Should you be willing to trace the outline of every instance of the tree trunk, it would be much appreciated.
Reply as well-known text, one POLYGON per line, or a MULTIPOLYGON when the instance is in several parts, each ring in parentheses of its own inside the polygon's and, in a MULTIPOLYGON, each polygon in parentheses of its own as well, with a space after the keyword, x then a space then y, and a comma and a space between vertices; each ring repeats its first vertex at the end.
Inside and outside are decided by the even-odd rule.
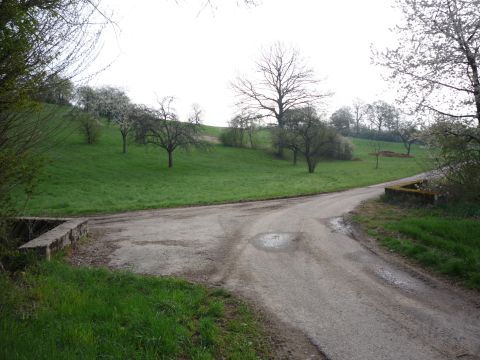
POLYGON ((410 156, 411 149, 412 143, 408 143, 407 150, 407 155, 410 156))
POLYGON ((472 71, 471 80, 472 78, 474 93, 474 98, 476 107, 477 127, 480 127, 480 78, 478 66, 476 57, 471 51, 469 47, 465 43, 467 61, 472 71))
POLYGON ((168 167, 171 168, 173 167, 173 151, 168 151, 168 167))
POLYGON ((378 169, 379 167, 379 158, 380 154, 378 150, 376 153, 376 165, 375 169, 378 169))
POLYGON ((306 156, 306 159, 308 167, 308 171, 310 174, 314 173, 315 167, 314 161, 310 158, 312 157, 306 156))
POLYGON ((127 152, 127 135, 126 133, 122 133, 123 149, 123 154, 126 154, 127 152))
MULTIPOLYGON (((279 129, 282 131, 284 127, 283 114, 283 113, 280 109, 279 115, 276 116, 278 124, 279 129)), ((278 156, 276 157, 283 158, 284 156, 284 147, 281 141, 279 145, 278 144, 278 149, 276 155, 278 156)))
POLYGON ((297 158, 298 152, 297 150, 293 150, 293 165, 296 166, 297 164, 297 158))
POLYGON ((276 155, 279 158, 283 158, 284 156, 284 149, 283 145, 280 144, 278 147, 276 155))

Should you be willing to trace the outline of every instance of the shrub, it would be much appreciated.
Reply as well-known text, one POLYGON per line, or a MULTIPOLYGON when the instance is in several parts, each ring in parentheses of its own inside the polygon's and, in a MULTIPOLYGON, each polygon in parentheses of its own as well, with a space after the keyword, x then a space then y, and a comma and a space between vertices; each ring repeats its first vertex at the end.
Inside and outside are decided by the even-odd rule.
POLYGON ((238 128, 228 128, 224 130, 223 130, 221 134, 220 135, 220 139, 221 143, 225 146, 234 147, 243 147, 245 146, 245 142, 244 129, 238 128))
POLYGON ((444 175, 445 179, 444 186, 445 190, 452 199, 463 201, 467 201, 480 202, 480 128, 470 121, 460 122, 453 119, 444 118, 437 121, 430 129, 427 138, 431 147, 436 150, 434 152, 438 170, 444 175))
POLYGON ((79 131, 84 137, 85 141, 89 144, 93 144, 97 142, 101 134, 101 125, 99 121, 95 117, 88 113, 84 112, 79 112, 74 116, 79 123, 79 131))
POLYGON ((338 134, 334 139, 334 140, 331 146, 329 157, 333 159, 340 160, 352 160, 353 156, 353 145, 350 140, 338 134))

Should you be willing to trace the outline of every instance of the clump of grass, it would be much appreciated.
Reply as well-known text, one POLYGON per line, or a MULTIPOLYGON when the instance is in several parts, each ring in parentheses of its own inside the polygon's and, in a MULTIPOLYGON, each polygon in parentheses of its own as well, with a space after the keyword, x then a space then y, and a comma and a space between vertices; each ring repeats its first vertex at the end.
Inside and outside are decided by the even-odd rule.
POLYGON ((244 304, 222 292, 211 290, 178 279, 141 276, 123 272, 114 272, 104 269, 75 268, 59 260, 40 263, 35 270, 29 269, 13 278, 0 273, 0 358, 18 359, 33 358, 38 359, 57 358, 74 359, 97 358, 145 358, 160 359, 181 358, 204 359, 222 358, 253 359, 268 356, 268 345, 255 315, 244 304))
POLYGON ((459 280, 465 285, 471 288, 480 289, 480 223, 476 215, 476 206, 472 204, 467 207, 457 204, 451 206, 433 207, 410 207, 407 203, 399 204, 387 203, 380 201, 369 201, 361 208, 355 218, 364 227, 368 234, 378 239, 380 243, 389 249, 411 258, 423 265, 428 267, 440 273, 448 275, 459 280))

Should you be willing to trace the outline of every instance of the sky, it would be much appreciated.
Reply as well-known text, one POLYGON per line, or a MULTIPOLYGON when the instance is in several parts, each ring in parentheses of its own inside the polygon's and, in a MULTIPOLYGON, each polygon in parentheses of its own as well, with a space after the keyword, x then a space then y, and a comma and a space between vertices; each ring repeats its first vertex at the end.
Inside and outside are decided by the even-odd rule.
POLYGON ((123 88, 134 102, 154 106, 157 100, 165 96, 175 96, 176 108, 181 118, 186 118, 192 103, 198 103, 204 111, 204 124, 225 126, 235 113, 235 96, 230 84, 238 76, 248 76, 254 71, 254 63, 263 49, 278 41, 297 49, 319 79, 323 79, 320 89, 331 91, 335 94, 327 102, 327 112, 331 112, 342 106, 350 105, 356 97, 368 102, 380 99, 394 101, 394 93, 382 78, 382 69, 371 63, 371 45, 381 49, 395 41, 389 30, 400 20, 398 10, 393 8, 393 0, 262 0, 257 6, 249 7, 238 5, 236 0, 218 0, 215 7, 202 8, 203 0, 103 0, 103 6, 113 11, 113 18, 118 25, 115 30, 111 27, 104 33, 102 51, 96 65, 110 63, 109 67, 89 82, 92 86, 110 85, 123 88))

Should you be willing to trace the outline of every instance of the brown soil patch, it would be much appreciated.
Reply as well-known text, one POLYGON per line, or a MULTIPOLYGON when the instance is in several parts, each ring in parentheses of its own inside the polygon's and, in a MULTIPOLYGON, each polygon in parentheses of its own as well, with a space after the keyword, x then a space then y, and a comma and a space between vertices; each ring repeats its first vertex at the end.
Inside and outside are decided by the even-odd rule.
MULTIPOLYGON (((391 151, 380 151, 379 154, 382 157, 388 157, 407 158, 413 158, 414 156, 406 154, 393 152, 391 151)), ((376 156, 376 153, 369 153, 369 155, 374 156, 376 156)))

